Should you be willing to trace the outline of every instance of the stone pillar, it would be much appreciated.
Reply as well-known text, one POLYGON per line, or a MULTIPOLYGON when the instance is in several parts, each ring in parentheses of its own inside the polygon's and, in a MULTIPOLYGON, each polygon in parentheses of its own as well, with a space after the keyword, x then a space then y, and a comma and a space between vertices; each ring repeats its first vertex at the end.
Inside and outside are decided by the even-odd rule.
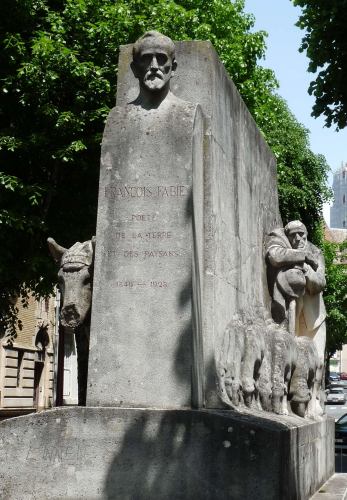
POLYGON ((193 229, 193 176, 201 180, 203 136, 202 115, 199 107, 173 97, 157 109, 145 110, 139 106, 118 106, 111 111, 105 128, 102 149, 93 298, 88 398, 88 405, 139 407, 190 407, 192 403, 193 351, 192 278, 194 254, 193 229))

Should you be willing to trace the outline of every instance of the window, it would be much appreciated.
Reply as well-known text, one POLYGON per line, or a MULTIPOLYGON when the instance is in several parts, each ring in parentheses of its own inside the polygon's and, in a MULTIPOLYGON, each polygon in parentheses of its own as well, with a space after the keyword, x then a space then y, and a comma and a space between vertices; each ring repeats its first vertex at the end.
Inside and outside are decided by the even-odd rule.
POLYGON ((339 424, 346 425, 347 423, 347 415, 343 415, 338 421, 337 423, 339 424))
POLYGON ((343 198, 343 203, 344 205, 346 201, 346 197, 344 193, 343 198))
POLYGON ((20 387, 21 379, 21 373, 24 351, 18 351, 18 356, 17 373, 17 383, 16 381, 17 387, 20 387))
POLYGON ((342 389, 336 388, 334 389, 332 389, 328 392, 331 394, 344 394, 344 390, 341 388, 342 389))
POLYGON ((346 226, 346 222, 344 219, 343 224, 344 229, 346 226))

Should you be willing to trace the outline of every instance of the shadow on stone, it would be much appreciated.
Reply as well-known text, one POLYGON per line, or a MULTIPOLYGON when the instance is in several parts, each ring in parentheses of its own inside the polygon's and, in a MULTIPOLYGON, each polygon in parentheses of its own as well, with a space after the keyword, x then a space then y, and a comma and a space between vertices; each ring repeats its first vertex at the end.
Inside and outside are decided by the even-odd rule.
POLYGON ((193 411, 172 411, 168 413, 156 413, 144 414, 129 427, 124 437, 120 451, 114 457, 108 471, 105 485, 104 494, 106 499, 188 499, 227 499, 234 498, 261 499, 296 498, 295 494, 290 497, 280 496, 276 471, 281 460, 278 450, 273 449, 266 432, 252 430, 230 419, 230 415, 193 411), (249 479, 257 477, 257 482, 249 479))

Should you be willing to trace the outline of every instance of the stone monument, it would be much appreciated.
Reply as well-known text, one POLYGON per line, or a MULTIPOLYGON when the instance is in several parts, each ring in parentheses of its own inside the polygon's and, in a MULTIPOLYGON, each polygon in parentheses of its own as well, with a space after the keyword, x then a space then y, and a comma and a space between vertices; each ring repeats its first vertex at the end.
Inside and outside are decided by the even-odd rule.
MULTIPOLYGON (((102 144, 86 407, 54 409, 50 412, 0 423, 0 479, 0 491, 5 498, 46 498, 237 499, 292 500, 309 498, 334 471, 334 422, 308 408, 319 356, 311 336, 296 337, 287 320, 294 307, 286 297, 283 322, 270 313, 274 295, 267 277, 271 270, 269 235, 282 225, 278 207, 275 160, 209 41, 175 43, 160 33, 148 32, 132 46, 122 46, 119 60, 117 104, 108 117, 102 144), (48 480, 47 466, 54 472, 48 480)), ((305 252, 305 262, 316 273, 316 255, 310 247, 305 252)), ((305 276, 312 272, 302 265, 305 276)), ((299 315, 299 300, 294 308, 299 315)))
POLYGON ((200 397, 199 374, 191 370, 192 365, 198 369, 200 354, 198 317, 193 321, 192 310, 200 310, 192 286, 199 287, 197 270, 198 262, 194 264, 194 229, 197 225, 194 206, 201 201, 202 192, 203 120, 200 106, 179 99, 170 90, 170 80, 176 68, 175 47, 171 40, 157 32, 149 32, 137 41, 133 48, 132 71, 139 82, 140 92, 135 100, 124 106, 117 106, 111 111, 105 128, 101 157, 100 188, 97 228, 97 240, 93 302, 92 330, 88 398, 89 405, 136 407, 190 407, 192 394, 196 407, 200 397))

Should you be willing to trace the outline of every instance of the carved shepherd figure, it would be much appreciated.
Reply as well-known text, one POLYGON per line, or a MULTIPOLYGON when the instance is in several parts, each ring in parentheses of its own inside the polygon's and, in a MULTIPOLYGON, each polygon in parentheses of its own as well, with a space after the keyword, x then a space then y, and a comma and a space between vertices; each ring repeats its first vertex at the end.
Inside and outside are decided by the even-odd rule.
POLYGON ((78 375, 78 405, 86 405, 87 378, 88 370, 89 343, 90 331, 90 319, 92 292, 93 269, 94 261, 95 237, 91 239, 82 243, 78 242, 68 249, 58 245, 52 237, 47 240, 50 252, 59 267, 58 278, 59 287, 61 294, 61 302, 60 319, 62 327, 72 329, 75 335, 77 351, 78 375))
MULTIPOLYGON (((296 338, 299 352, 298 360, 300 376, 295 374, 300 378, 305 371, 305 366, 300 367, 300 363, 308 363, 301 351, 306 352, 307 358, 312 358, 312 362, 316 367, 312 392, 308 389, 306 398, 311 397, 312 401, 308 409, 310 414, 320 416, 323 412, 321 404, 323 397, 322 385, 324 368, 324 358, 326 338, 325 318, 326 314, 322 293, 325 286, 325 270, 324 257, 319 249, 307 240, 307 229, 301 221, 291 221, 283 228, 277 228, 270 233, 266 242, 266 255, 269 289, 272 300, 272 315, 275 322, 284 326, 287 322, 289 332, 296 338), (309 344, 309 338, 315 346, 308 348, 304 347, 309 344), (306 337, 307 341, 298 342, 298 337, 306 337)), ((302 389, 297 400, 303 402, 302 389)), ((311 384, 311 374, 307 374, 309 385, 311 384)), ((301 386, 297 382, 291 385, 295 387, 301 386)), ((298 414, 303 414, 302 408, 298 414)))

